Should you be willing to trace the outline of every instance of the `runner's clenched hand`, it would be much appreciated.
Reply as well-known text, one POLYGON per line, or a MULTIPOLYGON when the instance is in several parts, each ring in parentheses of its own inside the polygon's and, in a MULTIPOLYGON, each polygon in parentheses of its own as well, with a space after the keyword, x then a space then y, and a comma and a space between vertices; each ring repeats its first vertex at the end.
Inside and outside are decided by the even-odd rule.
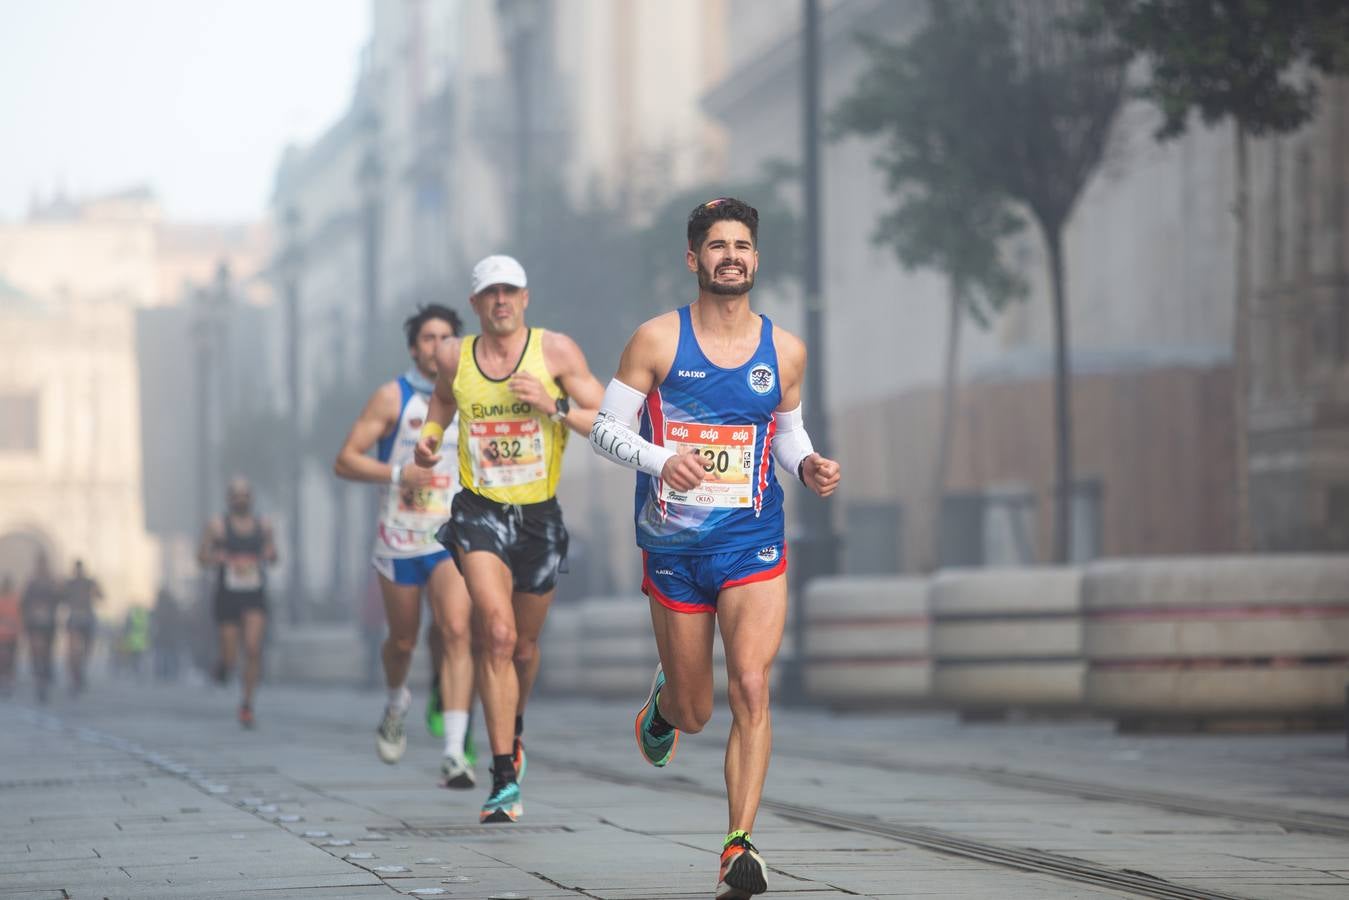
POLYGON ((405 466, 400 470, 398 485, 403 487, 418 488, 429 486, 437 475, 430 469, 419 465, 405 466))
POLYGON ((416 466, 425 469, 431 469, 442 459, 438 451, 441 442, 440 438, 430 435, 421 435, 414 449, 414 459, 416 466))
POLYGON ((661 479, 668 485, 678 491, 684 492, 692 490, 702 483, 705 475, 705 470, 702 456, 690 448, 684 448, 681 452, 666 461, 662 469, 661 479))
POLYGON ((813 453, 802 462, 802 476, 804 483, 820 497, 827 497, 835 491, 841 479, 841 470, 839 462, 822 457, 819 453, 813 453))

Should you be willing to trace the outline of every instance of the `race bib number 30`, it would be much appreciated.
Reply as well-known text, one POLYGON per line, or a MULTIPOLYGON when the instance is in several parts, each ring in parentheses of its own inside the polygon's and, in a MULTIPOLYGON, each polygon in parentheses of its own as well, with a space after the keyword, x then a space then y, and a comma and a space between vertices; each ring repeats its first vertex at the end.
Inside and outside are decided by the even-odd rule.
POLYGON ((705 474, 701 484, 690 492, 677 491, 667 485, 662 485, 662 499, 679 504, 717 508, 738 508, 751 506, 754 480, 754 453, 756 429, 754 425, 712 425, 667 421, 665 428, 665 445, 679 453, 691 449, 701 457, 705 474))
POLYGON ((538 418, 470 423, 468 447, 473 473, 478 486, 485 488, 502 488, 522 485, 545 479, 547 475, 543 436, 538 418))

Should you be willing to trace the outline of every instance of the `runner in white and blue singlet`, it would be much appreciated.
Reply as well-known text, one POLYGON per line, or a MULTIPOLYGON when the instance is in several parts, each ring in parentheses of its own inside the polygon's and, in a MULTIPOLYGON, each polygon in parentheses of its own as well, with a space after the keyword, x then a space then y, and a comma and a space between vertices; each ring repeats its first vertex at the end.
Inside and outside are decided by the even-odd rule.
POLYGON ((404 323, 412 365, 404 374, 377 389, 352 428, 336 460, 335 471, 342 478, 384 484, 371 564, 378 575, 390 631, 381 652, 389 695, 376 735, 376 751, 384 763, 397 763, 407 747, 403 721, 412 700, 406 679, 419 628, 423 588, 437 626, 429 634, 435 672, 427 727, 441 726, 445 740, 442 770, 446 786, 467 789, 475 784, 468 734, 473 675, 469 630, 470 608, 466 586, 455 562, 434 535, 449 516, 452 500, 459 487, 456 467, 450 462, 427 470, 414 464, 413 451, 426 416, 435 377, 435 353, 440 344, 459 333, 459 316, 444 306, 425 306, 404 323))
POLYGON ((720 198, 695 208, 688 220, 686 265, 698 278, 698 297, 692 304, 644 323, 629 341, 590 435, 594 451, 637 471, 636 532, 643 555, 643 590, 647 594, 661 663, 633 729, 645 760, 661 768, 673 759, 680 732, 700 732, 711 714, 713 632, 719 625, 725 647, 732 723, 725 761, 730 827, 721 852, 717 900, 741 900, 766 891, 766 865, 750 839, 771 753, 768 683, 785 625, 787 596, 782 496, 774 461, 822 497, 833 493, 840 481, 839 465, 815 452, 802 424, 799 402, 806 358, 803 342, 751 310, 749 298, 758 266, 756 210, 739 200, 720 198))

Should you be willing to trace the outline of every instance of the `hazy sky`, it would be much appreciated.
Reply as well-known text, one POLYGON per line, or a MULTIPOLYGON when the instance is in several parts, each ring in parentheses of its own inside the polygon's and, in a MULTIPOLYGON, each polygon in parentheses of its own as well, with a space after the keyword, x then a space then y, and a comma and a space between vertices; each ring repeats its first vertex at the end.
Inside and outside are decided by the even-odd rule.
POLYGON ((45 195, 58 185, 79 196, 147 182, 157 193, 170 216, 180 219, 250 219, 263 214, 276 162, 287 141, 312 139, 346 107, 357 68, 359 52, 369 35, 369 0, 3 0, 0 38, 0 220, 22 217, 34 189, 45 195))

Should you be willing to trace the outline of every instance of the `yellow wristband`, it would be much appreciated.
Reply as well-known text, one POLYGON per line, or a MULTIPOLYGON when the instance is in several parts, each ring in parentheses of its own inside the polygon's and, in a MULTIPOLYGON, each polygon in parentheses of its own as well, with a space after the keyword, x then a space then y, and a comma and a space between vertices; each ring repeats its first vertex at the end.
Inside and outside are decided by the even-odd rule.
POLYGON ((433 421, 427 419, 422 426, 419 435, 421 438, 432 437, 437 447, 444 437, 444 427, 433 421))

